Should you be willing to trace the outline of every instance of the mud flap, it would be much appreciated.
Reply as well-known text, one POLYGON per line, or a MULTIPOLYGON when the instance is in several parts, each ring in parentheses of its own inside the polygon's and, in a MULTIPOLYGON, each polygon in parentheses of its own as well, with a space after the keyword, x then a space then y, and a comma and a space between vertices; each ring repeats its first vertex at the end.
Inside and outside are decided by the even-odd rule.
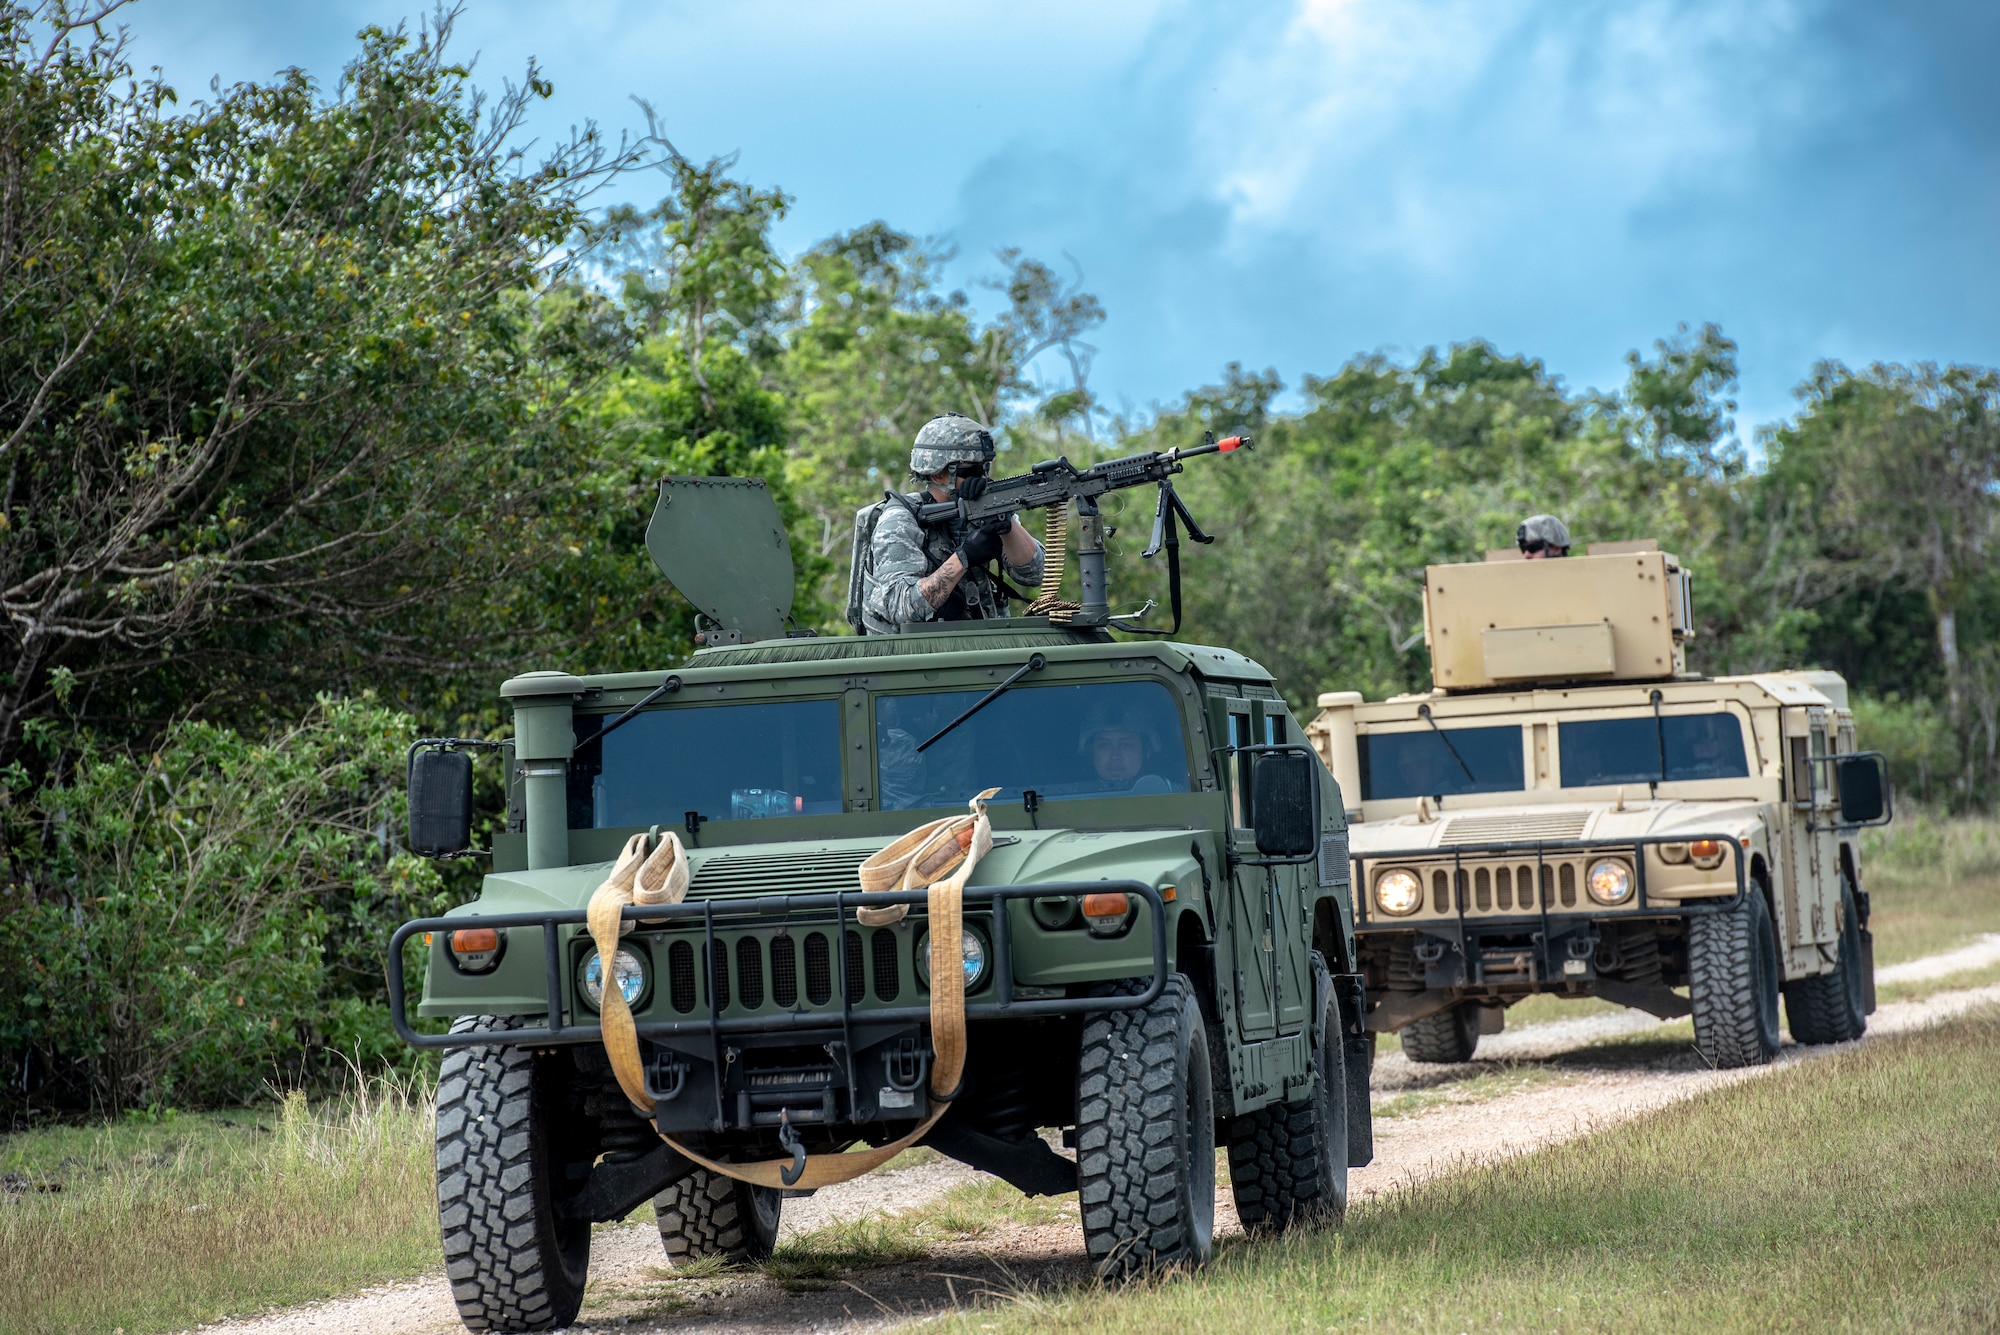
POLYGON ((1362 978, 1358 975, 1336 975, 1333 979, 1343 1033, 1342 1045, 1348 1106, 1347 1115, 1348 1167, 1365 1167, 1373 1158, 1372 1108, 1370 1098, 1370 1079, 1374 1041, 1365 1024, 1365 996, 1362 978))
POLYGON ((1874 1014, 1877 1008, 1877 995, 1873 935, 1869 928, 1862 926, 1859 930, 1859 935, 1863 985, 1863 1015, 1874 1014))

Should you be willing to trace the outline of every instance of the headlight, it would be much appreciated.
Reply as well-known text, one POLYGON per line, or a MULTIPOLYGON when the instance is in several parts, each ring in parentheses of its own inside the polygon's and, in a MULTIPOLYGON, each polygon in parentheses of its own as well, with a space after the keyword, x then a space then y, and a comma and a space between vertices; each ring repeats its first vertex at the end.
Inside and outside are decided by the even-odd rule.
POLYGON ((1404 869, 1393 869, 1382 874, 1376 879, 1374 890, 1376 904, 1384 913, 1399 916, 1411 914, 1421 907, 1423 898, 1421 881, 1414 872, 1404 869))
POLYGON ((1592 863, 1589 868, 1586 883, 1589 897, 1602 905, 1613 906, 1625 902, 1633 893, 1634 882, 1630 868, 1620 860, 1605 858, 1592 863))
MULTIPOLYGON (((646 980, 645 966, 641 958, 632 950, 622 947, 617 950, 614 958, 613 971, 617 986, 628 1006, 635 1004, 644 992, 646 980)), ((604 993, 603 962, 594 946, 585 958, 580 974, 581 988, 592 1009, 601 1009, 604 993)))
MULTIPOLYGON (((967 925, 962 931, 962 964, 964 972, 966 993, 974 991, 983 980, 987 971, 988 952, 984 938, 974 929, 967 925)), ((921 980, 928 989, 931 980, 930 935, 926 930, 919 938, 916 948, 916 969, 921 980)))

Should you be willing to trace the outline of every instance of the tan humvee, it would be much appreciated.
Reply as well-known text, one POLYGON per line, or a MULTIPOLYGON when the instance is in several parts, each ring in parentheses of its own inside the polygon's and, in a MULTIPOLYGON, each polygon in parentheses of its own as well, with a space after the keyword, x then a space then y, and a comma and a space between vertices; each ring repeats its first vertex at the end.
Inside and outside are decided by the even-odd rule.
POLYGON ((1357 693, 1325 693, 1309 732, 1348 804, 1358 940, 1374 1032, 1399 1031, 1410 1059, 1437 1062, 1469 1059, 1481 1034, 1500 1031, 1505 1007, 1531 995, 1596 996, 1663 1016, 1693 1015, 1698 1047, 1719 1067, 1768 1062, 1777 1050, 1779 993, 1795 1040, 1821 1044, 1859 1036, 1874 1005, 1872 948, 1857 829, 1889 819, 1881 756, 1857 750, 1844 681, 1834 672, 1779 672, 1717 679, 1687 675, 1684 642, 1693 634, 1688 572, 1649 541, 1591 546, 1585 556, 1528 563, 1505 551, 1478 563, 1428 568, 1424 606, 1435 690, 1369 704, 1357 693))

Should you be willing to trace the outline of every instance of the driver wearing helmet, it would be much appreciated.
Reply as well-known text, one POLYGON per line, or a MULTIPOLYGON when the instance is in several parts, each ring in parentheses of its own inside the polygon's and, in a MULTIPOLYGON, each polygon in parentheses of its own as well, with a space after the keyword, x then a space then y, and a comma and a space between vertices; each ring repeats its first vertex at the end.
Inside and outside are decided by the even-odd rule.
POLYGON ((1108 791, 1136 794, 1168 793, 1176 789, 1163 775, 1151 772, 1160 749, 1155 730, 1142 711, 1130 708, 1117 709, 1097 704, 1086 715, 1078 744, 1096 777, 1108 791))
POLYGON ((867 633, 894 633, 905 623, 1004 617, 1008 614, 1001 586, 989 567, 999 560, 1008 579, 1023 587, 1035 587, 1042 578, 1043 548, 1013 516, 967 524, 955 518, 934 525, 921 522, 916 508, 921 504, 976 497, 986 487, 995 449, 991 433, 974 420, 954 413, 931 418, 918 433, 910 457, 911 480, 927 488, 910 496, 890 491, 874 529, 860 607, 867 633))

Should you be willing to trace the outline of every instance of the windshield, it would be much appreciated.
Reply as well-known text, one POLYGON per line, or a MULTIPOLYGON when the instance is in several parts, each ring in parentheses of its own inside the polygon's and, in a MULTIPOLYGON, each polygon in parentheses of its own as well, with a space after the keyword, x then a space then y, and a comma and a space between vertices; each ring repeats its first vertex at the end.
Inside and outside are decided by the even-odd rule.
POLYGON ((1360 738, 1359 757, 1364 801, 1519 790, 1524 788, 1522 734, 1519 725, 1443 728, 1451 743, 1449 750, 1435 730, 1363 734, 1360 738))
POLYGON ((839 702, 826 699, 793 702, 670 707, 643 712, 603 740, 585 745, 609 720, 606 715, 580 715, 574 720, 578 747, 569 772, 568 803, 571 829, 683 823, 688 812, 698 812, 703 820, 737 820, 838 813, 842 810, 839 702))
POLYGON ((1562 787, 1748 777, 1749 773, 1741 726, 1735 715, 1724 713, 1668 716, 1655 720, 1654 716, 1565 722, 1558 724, 1562 787), (1663 741, 1665 768, 1660 764, 1663 741))
POLYGON ((916 747, 980 699, 985 690, 879 695, 875 701, 875 734, 881 808, 887 810, 958 806, 983 788, 1000 787, 1003 802, 1033 789, 1044 801, 1189 792, 1189 766, 1176 699, 1162 684, 1146 681, 1014 687, 920 754, 916 747))

